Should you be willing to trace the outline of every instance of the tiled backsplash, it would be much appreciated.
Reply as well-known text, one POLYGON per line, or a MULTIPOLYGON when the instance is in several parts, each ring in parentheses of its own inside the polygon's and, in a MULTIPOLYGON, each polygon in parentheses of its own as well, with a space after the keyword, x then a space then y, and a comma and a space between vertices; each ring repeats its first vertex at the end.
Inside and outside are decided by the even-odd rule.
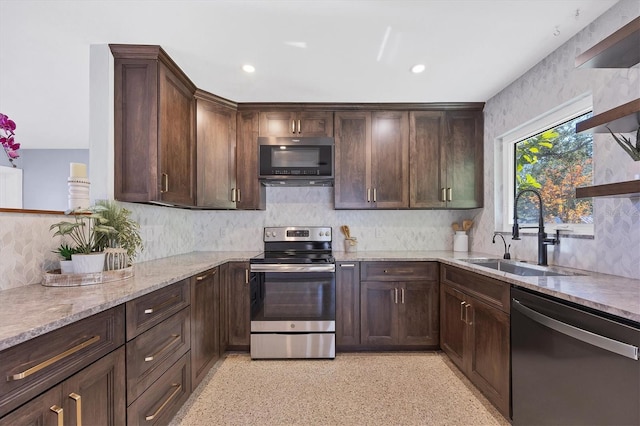
MULTIPOLYGON (((125 204, 141 225, 145 249, 137 259, 143 261, 199 250, 261 250, 261 231, 264 226, 295 225, 312 225, 333 226, 335 250, 342 250, 340 225, 347 224, 359 241, 359 250, 449 250, 452 246, 451 223, 473 218, 476 222, 469 236, 472 250, 502 255, 502 244, 491 244, 492 234, 496 230, 494 192, 502 190, 502 184, 495 185, 494 142, 498 136, 551 109, 585 93, 593 93, 594 112, 598 113, 636 98, 640 94, 639 65, 627 70, 583 70, 574 68, 574 57, 640 14, 637 0, 623 0, 485 104, 485 208, 467 211, 411 210, 368 211, 362 210, 333 210, 333 188, 267 188, 267 211, 192 211, 147 205, 125 204)), ((595 235, 593 239, 564 238, 560 245, 549 249, 549 263, 640 279, 640 200, 626 198, 594 199, 595 235)), ((60 216, 7 213, 0 213, 0 290, 40 282, 42 270, 54 268, 57 257, 52 252, 59 244, 59 239, 52 239, 49 225, 61 220, 60 216)), ((640 172, 637 165, 606 135, 594 135, 595 184, 629 179, 640 172)), ((536 237, 526 237, 511 244, 514 258, 536 260, 536 237)))

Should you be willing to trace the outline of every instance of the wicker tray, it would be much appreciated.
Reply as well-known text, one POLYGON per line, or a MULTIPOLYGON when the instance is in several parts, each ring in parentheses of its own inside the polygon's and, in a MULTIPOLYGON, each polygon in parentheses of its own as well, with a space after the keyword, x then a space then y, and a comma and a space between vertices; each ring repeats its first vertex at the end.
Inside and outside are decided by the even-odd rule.
POLYGON ((43 280, 41 284, 44 286, 59 287, 66 287, 91 285, 127 279, 133 276, 133 266, 121 269, 110 271, 104 271, 95 273, 79 274, 62 274, 60 269, 45 271, 43 280))

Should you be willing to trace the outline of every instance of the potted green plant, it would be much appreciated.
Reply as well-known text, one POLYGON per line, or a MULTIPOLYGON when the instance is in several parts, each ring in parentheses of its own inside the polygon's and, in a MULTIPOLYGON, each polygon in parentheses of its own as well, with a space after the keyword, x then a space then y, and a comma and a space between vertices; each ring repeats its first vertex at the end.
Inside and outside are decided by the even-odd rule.
POLYGON ((76 249, 69 246, 68 244, 62 243, 57 250, 53 251, 54 253, 59 254, 63 259, 59 261, 60 263, 61 274, 70 274, 74 272, 73 268, 72 255, 76 253, 76 249))
POLYGON ((125 250, 127 258, 124 262, 120 261, 117 266, 108 269, 115 269, 128 266, 135 258, 138 252, 143 250, 142 240, 140 235, 139 224, 135 221, 131 219, 131 211, 121 206, 113 200, 98 200, 95 206, 100 209, 96 212, 110 228, 106 231, 102 228, 98 229, 97 247, 102 250, 117 249, 125 250))
POLYGON ((78 209, 64 213, 68 215, 73 215, 74 221, 61 221, 50 226, 50 230, 56 230, 53 236, 69 236, 73 242, 75 252, 71 255, 73 262, 74 273, 93 273, 102 271, 104 268, 105 255, 98 241, 105 235, 115 232, 113 228, 108 225, 108 220, 102 217, 99 213, 106 208, 97 205, 84 209, 78 209))

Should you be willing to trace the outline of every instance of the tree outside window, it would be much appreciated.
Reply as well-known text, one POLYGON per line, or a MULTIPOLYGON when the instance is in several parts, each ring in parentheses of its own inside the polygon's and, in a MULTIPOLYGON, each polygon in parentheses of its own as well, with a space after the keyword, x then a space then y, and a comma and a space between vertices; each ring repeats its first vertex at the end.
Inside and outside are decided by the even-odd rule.
MULTIPOLYGON (((540 192, 543 200, 545 223, 560 224, 593 224, 591 199, 575 199, 575 188, 592 184, 592 160, 593 150, 592 135, 588 133, 575 134, 575 124, 591 116, 590 112, 515 143, 514 156, 515 171, 514 176, 516 193, 524 189, 534 189, 540 192)), ((531 194, 525 194, 521 197, 518 207, 518 216, 522 223, 538 223, 538 200, 531 194)))

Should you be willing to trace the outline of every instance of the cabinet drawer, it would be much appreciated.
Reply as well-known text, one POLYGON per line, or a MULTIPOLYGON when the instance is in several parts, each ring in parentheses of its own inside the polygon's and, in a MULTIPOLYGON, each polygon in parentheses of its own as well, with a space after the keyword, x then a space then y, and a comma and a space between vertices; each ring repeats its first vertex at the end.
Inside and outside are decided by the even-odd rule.
POLYGON ((124 344, 124 309, 121 305, 20 344, 0 352, 0 417, 47 389, 59 383, 81 369, 124 344))
POLYGON ((155 382, 132 404, 127 408, 127 425, 144 425, 167 424, 188 398, 191 389, 190 376, 190 367, 189 352, 184 355, 174 364, 155 382))
POLYGON ((400 261, 396 262, 361 262, 361 281, 411 281, 438 280, 438 263, 434 262, 415 262, 400 261))
POLYGON ((459 290, 475 297, 484 302, 496 307, 509 314, 510 308, 509 298, 510 284, 478 274, 451 266, 443 264, 441 267, 441 283, 446 283, 459 290))
POLYGON ((190 308, 188 307, 133 339, 126 344, 127 358, 127 398, 129 405, 139 396, 173 364, 185 353, 190 349, 190 308))
POLYGON ((189 280, 186 279, 126 303, 126 312, 127 318, 126 325, 127 341, 132 339, 141 333, 147 330, 189 305, 189 280))

